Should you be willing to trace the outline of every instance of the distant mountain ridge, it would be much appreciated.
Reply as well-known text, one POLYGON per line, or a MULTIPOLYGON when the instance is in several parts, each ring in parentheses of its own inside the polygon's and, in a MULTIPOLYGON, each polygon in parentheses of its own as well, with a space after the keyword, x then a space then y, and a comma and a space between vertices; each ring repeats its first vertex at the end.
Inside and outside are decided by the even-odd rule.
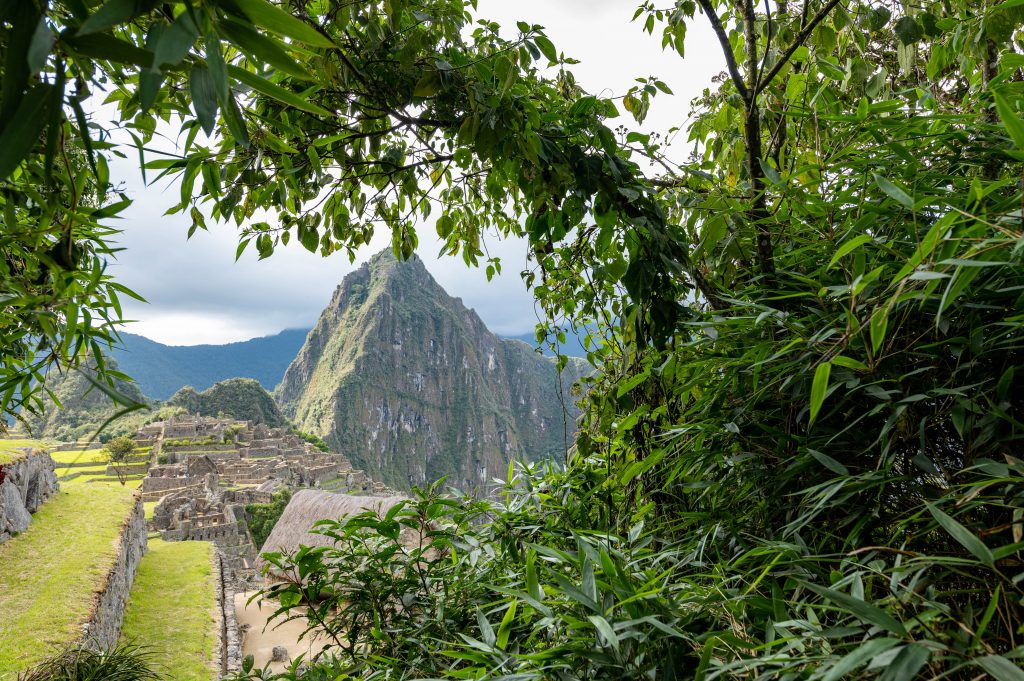
POLYGON ((446 293, 417 258, 399 263, 387 250, 344 278, 275 393, 286 415, 303 431, 317 435, 373 477, 401 490, 447 476, 450 484, 466 489, 482 489, 495 477, 503 477, 511 459, 561 456, 574 435, 577 411, 568 388, 588 369, 582 360, 572 359, 560 378, 553 360, 537 353, 525 342, 499 338, 489 331, 477 314, 446 293))
POLYGON ((169 346, 136 334, 120 333, 123 343, 111 353, 122 371, 135 379, 136 385, 144 394, 153 399, 166 400, 183 387, 191 386, 198 391, 204 391, 219 382, 232 378, 253 378, 269 391, 273 390, 281 380, 286 369, 304 343, 308 329, 288 329, 274 335, 220 345, 169 346))

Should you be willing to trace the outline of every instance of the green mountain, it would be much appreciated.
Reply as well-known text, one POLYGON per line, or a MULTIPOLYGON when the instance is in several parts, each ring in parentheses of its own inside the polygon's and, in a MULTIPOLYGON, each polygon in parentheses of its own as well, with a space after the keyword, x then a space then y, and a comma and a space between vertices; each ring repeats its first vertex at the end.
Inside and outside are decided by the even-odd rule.
POLYGON ((285 370, 304 342, 308 331, 304 329, 288 329, 275 335, 221 345, 169 346, 135 334, 121 333, 122 344, 111 352, 123 371, 134 378, 141 390, 152 398, 166 400, 183 386, 192 386, 198 390, 205 390, 216 382, 235 377, 253 378, 270 391, 279 383, 285 370))
POLYGON ((287 422, 274 399, 257 380, 247 378, 233 378, 216 384, 201 393, 189 386, 180 389, 167 401, 167 405, 181 407, 190 413, 213 417, 223 415, 265 424, 271 427, 285 426, 287 422))
MULTIPOLYGON (((44 405, 38 414, 22 413, 28 428, 34 437, 72 441, 94 435, 99 427, 124 407, 116 404, 106 393, 95 385, 96 370, 95 362, 90 360, 77 369, 59 373, 55 371, 49 373, 45 380, 46 388, 56 396, 59 407, 49 395, 44 397, 44 405)), ((116 391, 134 402, 148 404, 149 401, 136 384, 130 381, 116 380, 114 387, 116 391)), ((111 369, 120 370, 116 360, 106 357, 106 365, 111 369)))
POLYGON ((373 477, 401 490, 446 476, 451 484, 467 489, 482 488, 494 477, 504 477, 510 459, 562 456, 573 435, 577 411, 568 389, 584 370, 585 363, 571 359, 560 380, 553 360, 538 354, 522 341, 500 339, 488 330, 478 316, 442 289, 417 258, 402 264, 385 251, 343 280, 275 392, 286 414, 301 430, 318 435, 373 477))

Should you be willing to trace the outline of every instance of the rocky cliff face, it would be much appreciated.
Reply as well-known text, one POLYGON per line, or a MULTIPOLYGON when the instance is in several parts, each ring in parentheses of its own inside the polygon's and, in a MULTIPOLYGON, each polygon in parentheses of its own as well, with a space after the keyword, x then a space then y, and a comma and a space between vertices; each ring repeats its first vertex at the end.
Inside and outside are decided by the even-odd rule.
POLYGON ((401 264, 388 252, 380 254, 343 280, 276 391, 280 404, 301 430, 319 435, 375 478, 402 490, 447 476, 449 483, 464 489, 482 489, 492 477, 504 477, 510 459, 534 459, 561 454, 573 436, 577 411, 568 389, 583 371, 583 363, 572 359, 560 380, 553 360, 540 356, 522 341, 500 339, 487 330, 480 318, 443 290, 417 259, 401 264))
POLYGON ((27 530, 31 521, 31 515, 37 511, 40 505, 57 491, 58 483, 55 473, 55 463, 47 452, 40 451, 29 451, 11 461, 0 466, 0 544, 12 536, 27 530))

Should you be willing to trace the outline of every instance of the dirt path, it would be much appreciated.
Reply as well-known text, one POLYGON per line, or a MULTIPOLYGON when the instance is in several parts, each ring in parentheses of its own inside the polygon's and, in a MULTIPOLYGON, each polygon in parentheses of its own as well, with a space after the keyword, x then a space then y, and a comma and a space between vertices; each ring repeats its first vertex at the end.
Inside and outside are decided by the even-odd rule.
MULTIPOLYGON (((271 660, 273 648, 277 646, 284 646, 288 651, 288 659, 294 659, 303 653, 307 659, 325 647, 326 641, 306 638, 300 642, 299 638, 305 628, 305 620, 268 623, 268 619, 275 609, 271 604, 260 604, 256 601, 246 604, 252 594, 248 592, 235 594, 235 607, 237 620, 242 637, 242 657, 253 655, 256 668, 261 668, 271 660)), ((281 671, 287 667, 287 662, 270 663, 273 671, 281 671)))

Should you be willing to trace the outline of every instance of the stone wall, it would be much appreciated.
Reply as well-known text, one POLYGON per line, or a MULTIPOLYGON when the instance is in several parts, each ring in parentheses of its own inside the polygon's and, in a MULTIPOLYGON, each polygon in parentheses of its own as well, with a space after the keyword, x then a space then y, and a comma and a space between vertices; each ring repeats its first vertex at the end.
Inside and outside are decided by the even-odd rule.
POLYGON ((55 463, 48 453, 41 451, 33 451, 11 463, 0 465, 0 544, 12 536, 27 530, 31 521, 31 514, 36 512, 40 505, 58 490, 58 482, 54 471, 55 463))
POLYGON ((230 573, 220 549, 214 553, 214 570, 216 594, 218 605, 216 618, 218 627, 218 660, 221 677, 241 669, 241 639, 238 628, 235 610, 234 598, 235 594, 230 573))
POLYGON ((141 495, 137 495, 135 504, 122 529, 118 542, 118 553, 114 564, 108 573, 102 587, 98 593, 90 616, 83 628, 81 640, 83 645, 100 650, 108 649, 117 643, 122 627, 124 611, 137 570, 147 545, 147 530, 141 495))

